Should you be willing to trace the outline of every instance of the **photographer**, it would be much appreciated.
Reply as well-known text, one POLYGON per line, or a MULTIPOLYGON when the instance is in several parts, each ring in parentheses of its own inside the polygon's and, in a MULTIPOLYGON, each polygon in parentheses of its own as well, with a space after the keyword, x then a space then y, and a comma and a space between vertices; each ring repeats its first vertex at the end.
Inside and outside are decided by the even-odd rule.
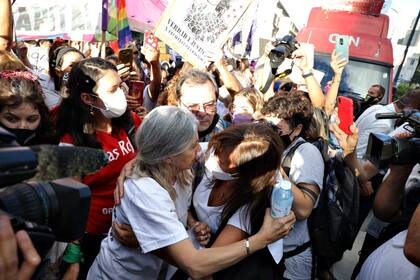
POLYGON ((40 257, 34 247, 31 240, 25 231, 19 231, 15 234, 13 231, 9 218, 3 215, 0 218, 0 280, 23 280, 30 279, 35 270, 41 261, 40 257), (19 268, 18 264, 18 247, 23 254, 23 261, 19 268))

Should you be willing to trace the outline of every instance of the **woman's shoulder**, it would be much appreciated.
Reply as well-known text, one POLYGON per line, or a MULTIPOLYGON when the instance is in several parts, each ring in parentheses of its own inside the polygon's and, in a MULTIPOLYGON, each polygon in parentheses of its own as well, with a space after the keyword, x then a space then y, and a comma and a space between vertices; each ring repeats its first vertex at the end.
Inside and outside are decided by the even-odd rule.
POLYGON ((124 188, 128 193, 139 194, 145 194, 143 195, 150 194, 157 194, 161 195, 167 193, 167 192, 157 181, 150 177, 140 177, 138 178, 127 178, 124 184, 124 188))

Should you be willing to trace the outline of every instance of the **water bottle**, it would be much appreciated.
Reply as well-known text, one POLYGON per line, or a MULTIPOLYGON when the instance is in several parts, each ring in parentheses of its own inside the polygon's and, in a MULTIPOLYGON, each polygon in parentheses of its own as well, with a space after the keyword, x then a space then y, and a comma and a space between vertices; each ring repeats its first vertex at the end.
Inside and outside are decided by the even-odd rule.
POLYGON ((293 201, 293 194, 291 188, 292 185, 291 182, 280 177, 279 176, 277 181, 273 188, 271 199, 271 214, 273 218, 276 218, 286 216, 290 213, 293 201))

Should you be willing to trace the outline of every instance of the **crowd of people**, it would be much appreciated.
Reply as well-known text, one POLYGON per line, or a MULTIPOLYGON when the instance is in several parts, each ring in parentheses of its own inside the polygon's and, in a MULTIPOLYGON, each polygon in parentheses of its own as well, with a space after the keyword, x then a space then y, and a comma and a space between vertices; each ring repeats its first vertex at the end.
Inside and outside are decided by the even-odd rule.
MULTIPOLYGON (((373 133, 383 133, 402 138, 413 137, 407 126, 393 119, 375 119, 376 113, 398 113, 408 109, 420 111, 420 89, 413 89, 389 105, 378 104, 385 95, 385 85, 373 84, 358 107, 349 134, 341 130, 337 106, 338 90, 347 62, 333 51, 330 63, 335 75, 324 93, 309 64, 305 50, 299 47, 293 54, 293 62, 302 72, 304 84, 288 82, 275 91, 273 87, 264 94, 259 90, 264 83, 264 64, 273 45, 268 43, 264 54, 255 65, 246 59, 227 58, 220 50, 205 69, 197 69, 185 61, 160 61, 160 50, 147 46, 138 49, 135 43, 130 44, 133 56, 131 63, 122 63, 110 47, 101 58, 83 52, 65 40, 57 39, 49 45, 49 72, 42 73, 32 68, 25 55, 11 39, 10 13, 10 1, 1 0, 0 55, 0 128, 14 135, 17 143, 22 146, 46 144, 97 148, 107 153, 108 164, 93 174, 72 178, 88 186, 92 194, 84 236, 70 243, 56 243, 48 256, 47 267, 40 275, 41 279, 313 279, 335 279, 331 269, 336 260, 324 258, 323 248, 316 248, 311 225, 315 210, 323 205, 322 198, 331 187, 332 159, 339 159, 355 178, 354 189, 357 196, 350 199, 358 207, 355 229, 359 230, 371 210, 374 214, 367 219, 367 234, 352 279, 418 279, 420 275, 420 214, 419 199, 420 181, 418 164, 392 164, 381 170, 366 157, 369 135, 373 133), (291 182, 293 195, 292 211, 286 216, 274 219, 270 214, 272 189, 280 177, 291 182)), ((30 279, 41 260, 25 231, 13 232, 8 217, 0 216, 0 279, 30 279), (23 253, 19 262, 18 251, 23 253)))

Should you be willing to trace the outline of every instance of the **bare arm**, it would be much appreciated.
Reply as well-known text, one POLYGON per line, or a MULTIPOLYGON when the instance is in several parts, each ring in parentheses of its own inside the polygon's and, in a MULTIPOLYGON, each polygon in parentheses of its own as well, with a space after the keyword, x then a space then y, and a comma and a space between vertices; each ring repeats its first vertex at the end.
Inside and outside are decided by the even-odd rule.
MULTIPOLYGON (((299 183, 297 186, 292 183, 293 201, 292 209, 296 216, 297 220, 303 220, 309 217, 314 207, 315 202, 308 193, 299 188, 298 186, 306 188, 317 194, 320 192, 320 188, 316 185, 304 183, 299 183)), ((280 171, 284 179, 291 181, 290 180, 287 175, 281 167, 280 171)))
POLYGON ((404 247, 404 253, 408 260, 414 264, 415 265, 420 267, 420 254, 419 245, 418 245, 420 241, 420 204, 419 204, 416 209, 412 217, 409 225, 406 239, 404 247))
POLYGON ((149 46, 145 46, 144 48, 143 46, 142 52, 145 56, 146 60, 151 64, 151 81, 148 88, 148 93, 151 100, 155 103, 157 102, 160 93, 161 77, 161 68, 159 58, 159 54, 160 56, 159 50, 153 48, 149 46))
MULTIPOLYGON (((323 107, 325 102, 325 98, 320 86, 320 85, 313 74, 309 74, 311 75, 306 76, 305 81, 308 91, 309 97, 313 106, 319 108, 323 107)), ((307 55, 303 49, 297 49, 293 54, 295 62, 301 70, 303 75, 307 74, 312 73, 312 70, 307 63, 307 55)))
POLYGON ((10 0, 0 0, 0 16, 2 23, 1 21, 0 28, 0 50, 6 50, 10 48, 9 44, 12 40, 12 16, 11 5, 10 0))
MULTIPOLYGON (((228 267, 238 262, 247 256, 246 244, 244 240, 239 241, 222 247, 196 250, 188 238, 175 244, 153 252, 156 255, 171 263, 175 264, 190 275, 193 278, 201 278, 228 267)), ((272 219, 268 209, 264 219, 264 224, 258 233, 249 237, 250 249, 251 254, 263 248, 272 242, 288 234, 290 227, 290 223, 295 221, 293 213, 285 217, 276 219, 272 219)))
POLYGON ((340 58, 336 53, 334 49, 331 56, 331 68, 333 69, 334 73, 335 74, 331 85, 325 98, 325 102, 324 107, 327 116, 331 116, 334 110, 335 105, 342 74, 343 71, 345 66, 348 62, 347 60, 343 59, 340 60, 340 58))
POLYGON ((375 198, 373 209, 375 216, 385 221, 392 221, 396 218, 401 214, 400 209, 401 204, 404 196, 404 190, 405 184, 411 172, 413 165, 390 165, 390 172, 388 176, 382 183, 375 198))
POLYGON ((216 61, 215 60, 215 65, 220 74, 220 78, 222 81, 225 87, 229 90, 236 93, 240 91, 242 87, 236 76, 227 69, 226 64, 223 58, 223 57, 216 61))

